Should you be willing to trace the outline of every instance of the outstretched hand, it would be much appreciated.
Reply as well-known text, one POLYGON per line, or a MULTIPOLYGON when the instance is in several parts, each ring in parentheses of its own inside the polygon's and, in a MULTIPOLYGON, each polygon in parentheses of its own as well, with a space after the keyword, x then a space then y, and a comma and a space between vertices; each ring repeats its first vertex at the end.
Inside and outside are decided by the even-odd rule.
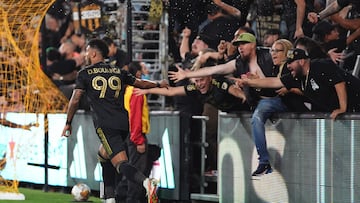
POLYGON ((133 93, 137 96, 146 95, 148 91, 147 90, 147 89, 134 88, 133 91, 133 93))
POLYGON ((246 95, 245 94, 243 90, 241 90, 243 89, 235 85, 235 88, 237 88, 239 92, 238 93, 237 95, 239 96, 237 97, 241 99, 243 104, 247 101, 246 95))
POLYGON ((337 51, 336 53, 337 48, 332 48, 334 49, 330 49, 328 52, 328 54, 333 62, 337 64, 338 62, 342 62, 345 56, 342 52, 338 53, 337 51))
POLYGON ((169 86, 169 85, 168 81, 164 79, 165 80, 161 80, 159 84, 160 84, 160 88, 168 88, 169 86))
POLYGON ((186 71, 181 68, 177 65, 176 66, 176 67, 178 71, 170 71, 168 72, 170 80, 172 80, 176 83, 186 78, 186 71))
POLYGON ((246 78, 240 78, 242 79, 233 77, 228 77, 229 79, 233 81, 235 85, 239 88, 241 88, 245 86, 246 86, 246 81, 250 79, 246 78))

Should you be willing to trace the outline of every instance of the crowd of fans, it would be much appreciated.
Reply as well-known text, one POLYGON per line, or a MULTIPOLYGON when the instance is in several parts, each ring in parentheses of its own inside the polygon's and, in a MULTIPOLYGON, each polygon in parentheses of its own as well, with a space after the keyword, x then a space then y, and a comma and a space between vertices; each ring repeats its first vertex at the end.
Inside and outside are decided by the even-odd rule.
MULTIPOLYGON (((169 83, 175 88, 164 91, 148 90, 153 94, 161 94, 173 97, 171 106, 185 115, 208 115, 207 132, 210 145, 208 154, 216 152, 216 131, 218 109, 229 112, 243 110, 254 112, 252 119, 255 143, 259 154, 259 166, 253 175, 271 172, 266 147, 264 124, 271 115, 276 112, 292 111, 296 112, 317 111, 329 112, 334 119, 340 114, 346 112, 359 112, 358 98, 360 93, 352 91, 358 87, 358 75, 350 76, 360 52, 359 46, 360 32, 360 6, 357 1, 345 0, 328 1, 324 0, 206 0, 201 1, 181 0, 177 1, 163 1, 169 15, 168 39, 169 54, 175 62, 169 67, 170 78, 169 83), (316 60, 320 58, 329 59, 341 73, 341 79, 347 82, 347 107, 343 109, 342 99, 325 107, 305 93, 307 79, 296 88, 292 88, 283 81, 283 87, 275 91, 252 87, 252 82, 237 81, 236 77, 247 81, 256 78, 274 77, 278 79, 287 74, 292 74, 290 62, 288 53, 295 55, 295 58, 316 60), (334 12, 330 13, 324 8, 334 7, 335 2, 337 7, 334 12), (217 77, 220 75, 231 75, 232 80, 217 77), (224 101, 224 93, 232 95, 231 99, 224 101), (295 47, 306 51, 287 52, 295 47), (233 90, 232 85, 238 85, 240 93, 233 90), (230 101, 240 105, 230 105, 230 101), (338 109, 342 110, 334 113, 338 109)), ((66 95, 70 97, 77 71, 85 64, 83 53, 87 39, 83 33, 78 33, 71 19, 72 2, 58 0, 50 9, 46 17, 42 45, 47 55, 42 65, 45 72, 66 95)), ((130 60, 125 52, 119 48, 111 37, 105 36, 104 40, 109 44, 109 61, 123 69, 130 60)), ((216 162, 212 161, 207 165, 208 170, 216 169, 216 162)), ((147 39, 152 36, 142 36, 147 39)))
MULTIPOLYGON (((253 112, 252 121, 252 131, 257 151, 259 155, 259 165, 251 175, 256 176, 272 172, 266 145, 264 125, 273 113, 289 111, 296 112, 329 112, 332 119, 345 112, 360 112, 360 94, 358 89, 360 83, 357 75, 350 75, 354 68, 357 57, 360 53, 358 49, 359 33, 359 17, 360 6, 357 1, 317 1, 296 1, 292 0, 274 1, 218 1, 214 0, 205 6, 194 2, 180 1, 185 4, 176 3, 176 10, 170 2, 170 11, 175 13, 169 17, 174 24, 170 25, 173 38, 175 46, 170 51, 177 63, 169 69, 169 78, 175 82, 173 86, 184 86, 187 93, 174 97, 174 108, 184 114, 210 116, 207 125, 207 142, 216 148, 216 130, 212 127, 217 125, 217 109, 224 110, 219 103, 227 104, 222 94, 213 93, 217 91, 208 84, 198 82, 213 75, 212 84, 223 84, 223 91, 231 93, 226 83, 217 82, 216 75, 230 75, 246 96, 246 102, 242 105, 237 105, 237 109, 228 109, 224 111, 237 112, 240 106, 249 106, 249 111, 253 112), (330 15, 325 9, 326 3, 331 7, 336 2, 339 8, 330 15), (297 76, 302 83, 289 85, 289 79, 285 81, 288 76, 297 76), (257 78, 275 78, 273 83, 253 80, 257 78), (199 96, 195 98, 193 93, 188 93, 194 89, 198 90, 199 96), (210 60, 215 60, 216 65, 205 64, 210 60), (217 50, 213 52, 204 51, 209 48, 217 50), (316 22, 311 18, 316 13, 316 22), (197 8, 208 8, 201 12, 197 8), (326 102, 322 101, 325 97, 330 98, 326 102), (212 66, 207 68, 197 69, 204 66, 212 66), (276 89, 269 89, 273 84, 276 89), (309 58, 315 62, 308 63, 309 58), (293 65, 302 60, 301 64, 293 65), (184 16, 191 17, 191 21, 184 16), (247 16, 246 20, 241 16, 247 16)), ((216 154, 216 149, 209 147, 206 153, 211 156, 212 152, 216 154)), ((217 169, 212 163, 207 163, 207 170, 217 169)), ((153 93, 167 94, 152 90, 153 93)))
MULTIPOLYGON (((257 39, 257 46, 270 47, 275 40, 284 38, 294 42, 297 38, 305 36, 316 39, 333 60, 337 62, 340 67, 348 71, 352 71, 357 56, 360 52, 357 45, 360 32, 359 28, 358 9, 355 4, 344 7, 342 11, 327 18, 316 24, 310 22, 307 18, 307 14, 311 12, 319 12, 325 8, 327 0, 313 0, 305 1, 281 0, 269 1, 247 0, 236 1, 228 0, 217 0, 191 1, 184 0, 180 1, 164 1, 169 15, 169 55, 173 57, 175 63, 183 63, 185 59, 184 54, 187 50, 183 47, 199 46, 190 44, 199 40, 205 43, 208 48, 217 49, 218 45, 223 46, 225 60, 232 48, 236 53, 236 48, 232 47, 230 42, 234 37, 235 32, 241 27, 251 28, 257 39)), ((67 89, 74 82, 74 73, 84 65, 83 55, 85 43, 90 37, 80 30, 74 25, 72 13, 76 1, 57 0, 49 10, 45 18, 45 26, 43 30, 41 45, 46 55, 42 57, 42 66, 47 75, 61 88, 67 89), (54 53, 55 49, 61 54, 54 53), (63 84, 68 87, 63 88, 63 84)), ((106 41, 110 43, 109 48, 111 52, 109 56, 110 60, 119 57, 116 63, 122 67, 131 61, 124 51, 118 48, 119 44, 114 43, 116 39, 106 36, 106 41)), ((191 52, 190 57, 195 58, 197 50, 191 52)))

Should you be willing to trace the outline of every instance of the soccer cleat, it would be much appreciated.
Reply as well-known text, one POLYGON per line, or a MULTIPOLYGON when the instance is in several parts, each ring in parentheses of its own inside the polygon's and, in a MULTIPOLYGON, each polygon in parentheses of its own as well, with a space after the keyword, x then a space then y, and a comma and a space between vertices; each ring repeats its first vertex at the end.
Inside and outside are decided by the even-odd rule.
POLYGON ((115 198, 109 198, 107 199, 106 199, 102 202, 105 203, 116 203, 116 202, 115 198))
POLYGON ((268 163, 260 163, 257 168, 252 174, 252 176, 260 176, 266 174, 273 172, 272 171, 271 165, 268 163))
POLYGON ((143 183, 146 190, 146 194, 148 198, 148 203, 158 203, 157 189, 159 181, 153 178, 147 178, 143 183))

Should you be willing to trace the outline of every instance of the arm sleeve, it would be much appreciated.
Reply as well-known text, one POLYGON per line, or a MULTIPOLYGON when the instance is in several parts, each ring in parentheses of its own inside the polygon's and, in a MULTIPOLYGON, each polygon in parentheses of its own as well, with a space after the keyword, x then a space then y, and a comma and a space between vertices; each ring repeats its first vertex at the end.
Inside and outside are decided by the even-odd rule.
POLYGON ((121 70, 122 80, 124 80, 124 83, 129 85, 133 86, 134 82, 135 84, 136 78, 136 77, 127 71, 123 70, 121 70))
POLYGON ((286 74, 281 77, 280 78, 281 81, 284 86, 289 90, 292 88, 301 88, 300 85, 300 81, 296 79, 289 73, 290 74, 286 74))
POLYGON ((86 79, 85 81, 86 76, 84 72, 85 71, 80 71, 76 79, 76 82, 75 89, 85 89, 85 85, 86 87, 85 83, 86 79))

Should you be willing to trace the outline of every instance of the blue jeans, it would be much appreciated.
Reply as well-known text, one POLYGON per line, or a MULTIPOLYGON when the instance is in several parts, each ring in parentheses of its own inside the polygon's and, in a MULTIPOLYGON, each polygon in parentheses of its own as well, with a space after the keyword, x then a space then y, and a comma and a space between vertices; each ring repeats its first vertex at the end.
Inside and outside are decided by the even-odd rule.
POLYGON ((261 98, 252 116, 251 123, 252 127, 252 131, 253 137, 255 144, 259 157, 259 162, 262 163, 269 163, 269 154, 267 149, 267 145, 265 135, 265 124, 267 120, 273 113, 278 112, 283 112, 287 110, 286 106, 283 103, 280 97, 274 97, 270 98, 261 98))

